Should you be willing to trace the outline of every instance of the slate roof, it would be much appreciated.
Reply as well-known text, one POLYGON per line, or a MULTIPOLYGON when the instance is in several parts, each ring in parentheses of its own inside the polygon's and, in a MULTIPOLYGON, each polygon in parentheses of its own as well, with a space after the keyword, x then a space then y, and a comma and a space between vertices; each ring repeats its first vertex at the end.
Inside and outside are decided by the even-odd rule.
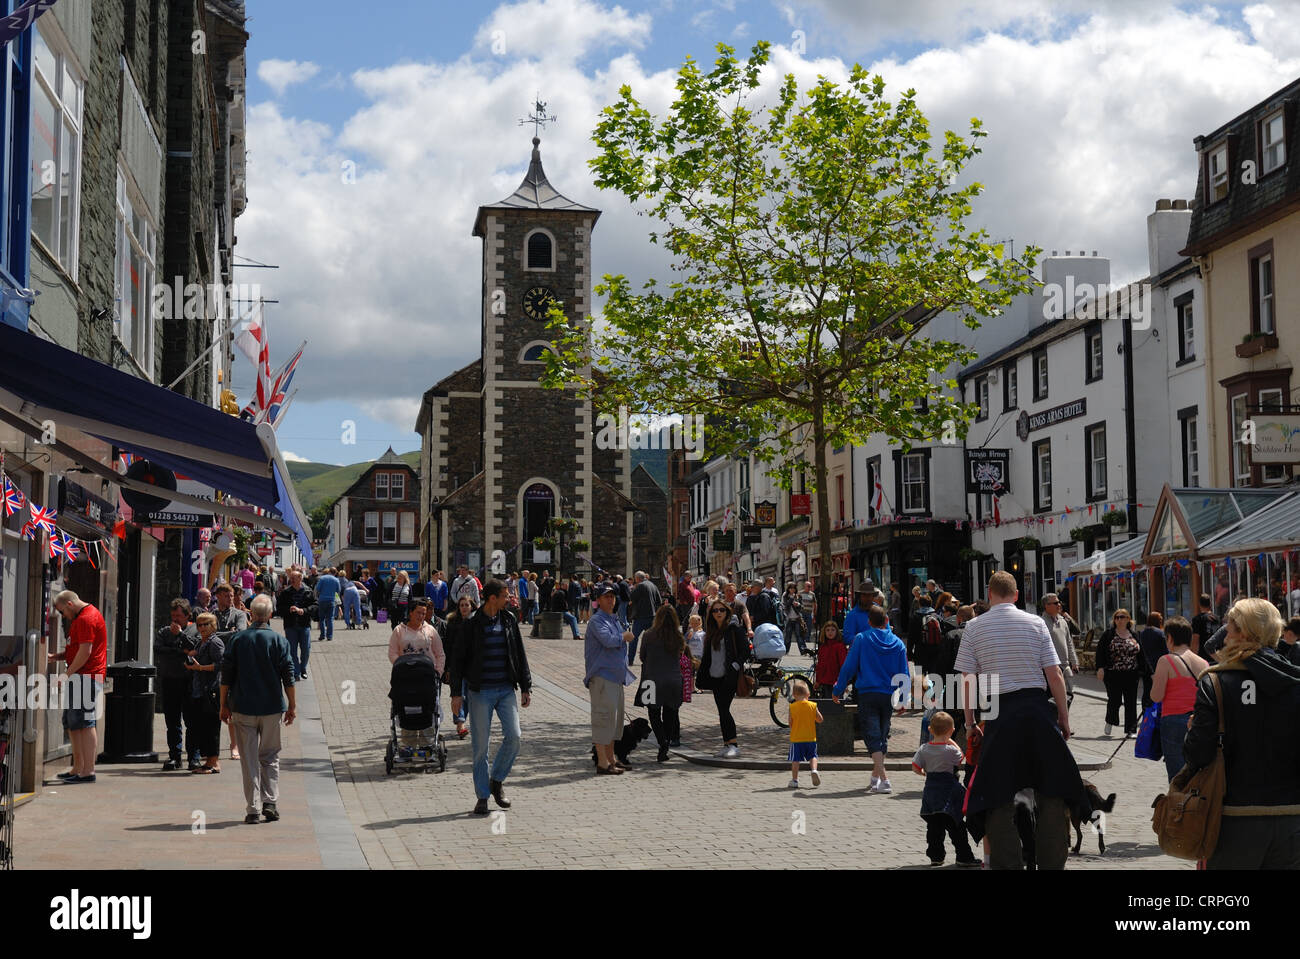
POLYGON ((487 210, 537 210, 588 213, 594 214, 593 222, 600 216, 600 210, 580 204, 564 196, 550 184, 543 169, 539 149, 540 139, 534 136, 531 161, 527 172, 519 187, 510 195, 497 203, 479 207, 473 231, 474 236, 485 236, 484 224, 487 210))

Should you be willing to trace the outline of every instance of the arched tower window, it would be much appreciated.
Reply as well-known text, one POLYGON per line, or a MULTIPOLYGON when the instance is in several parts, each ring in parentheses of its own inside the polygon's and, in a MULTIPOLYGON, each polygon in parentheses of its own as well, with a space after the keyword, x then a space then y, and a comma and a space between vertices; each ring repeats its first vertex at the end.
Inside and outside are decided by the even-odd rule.
POLYGON ((548 231, 541 229, 535 229, 528 234, 525 241, 526 269, 531 270, 555 270, 555 248, 554 239, 548 231))
POLYGON ((550 348, 550 344, 545 342, 535 342, 527 345, 521 352, 519 361, 526 363, 546 363, 546 353, 550 348))

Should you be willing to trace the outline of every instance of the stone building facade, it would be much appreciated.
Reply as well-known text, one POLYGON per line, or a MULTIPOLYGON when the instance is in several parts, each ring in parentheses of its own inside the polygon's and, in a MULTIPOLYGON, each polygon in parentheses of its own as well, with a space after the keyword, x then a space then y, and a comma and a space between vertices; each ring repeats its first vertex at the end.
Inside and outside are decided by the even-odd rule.
POLYGON ((330 537, 320 563, 340 568, 353 578, 358 578, 363 568, 389 576, 399 569, 405 569, 414 582, 418 572, 420 549, 420 523, 421 483, 417 472, 389 447, 333 504, 330 537))
POLYGON ((591 233, 600 212, 563 197, 548 181, 542 167, 538 138, 534 138, 530 168, 519 188, 502 202, 480 207, 472 233, 482 240, 482 357, 445 378, 424 394, 417 425, 422 451, 422 574, 463 564, 491 571, 548 564, 534 555, 533 538, 543 534, 548 519, 559 515, 577 522, 575 539, 589 543, 590 551, 576 556, 567 548, 560 564, 570 572, 593 568, 622 571, 633 565, 633 514, 636 510, 628 450, 597 448, 594 406, 571 391, 545 390, 539 382, 552 340, 545 326, 549 300, 559 300, 573 324, 588 325, 591 293, 591 233))

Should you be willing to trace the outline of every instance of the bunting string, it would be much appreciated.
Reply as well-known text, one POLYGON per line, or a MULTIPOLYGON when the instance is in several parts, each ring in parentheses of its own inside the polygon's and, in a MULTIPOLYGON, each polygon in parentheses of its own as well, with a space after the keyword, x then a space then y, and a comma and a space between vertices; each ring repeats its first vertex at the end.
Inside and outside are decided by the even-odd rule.
MULTIPOLYGON (((58 512, 52 507, 42 507, 26 497, 8 475, 0 470, 0 492, 3 496, 3 519, 7 519, 26 510, 30 518, 20 526, 19 535, 23 540, 39 540, 44 536, 48 558, 52 560, 62 560, 68 563, 88 561, 94 569, 99 569, 94 557, 98 555, 99 543, 74 537, 57 528, 58 512)), ((104 554, 115 561, 111 550, 104 549, 104 554)))

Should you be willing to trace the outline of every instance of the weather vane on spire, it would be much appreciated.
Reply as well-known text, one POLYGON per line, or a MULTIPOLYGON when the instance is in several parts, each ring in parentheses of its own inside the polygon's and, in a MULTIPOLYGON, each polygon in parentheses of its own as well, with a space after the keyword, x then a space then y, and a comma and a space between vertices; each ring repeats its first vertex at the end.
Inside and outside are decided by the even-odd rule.
POLYGON ((534 109, 528 117, 519 119, 519 125, 525 125, 531 122, 534 126, 534 139, 538 138, 540 128, 544 127, 548 123, 558 122, 558 117, 548 113, 546 103, 539 99, 540 94, 535 94, 534 109))

